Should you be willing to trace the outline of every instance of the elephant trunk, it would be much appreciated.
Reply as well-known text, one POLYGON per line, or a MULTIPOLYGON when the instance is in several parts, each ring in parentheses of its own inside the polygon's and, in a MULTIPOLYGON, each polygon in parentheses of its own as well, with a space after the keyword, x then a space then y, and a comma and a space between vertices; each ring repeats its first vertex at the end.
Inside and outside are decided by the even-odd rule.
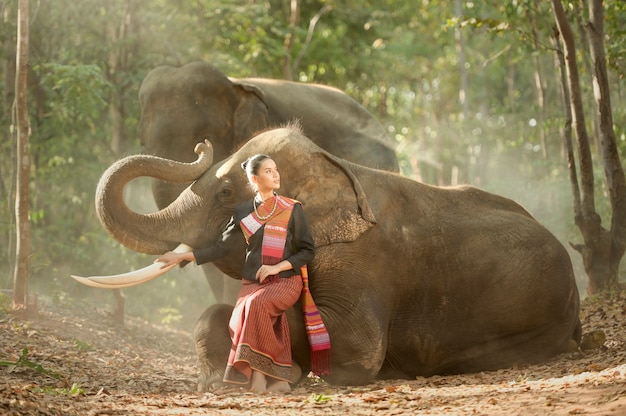
POLYGON ((169 206, 159 211, 148 214, 142 214, 132 211, 124 201, 123 193, 125 185, 132 180, 139 177, 147 176, 178 183, 193 181, 202 175, 213 163, 213 149, 209 142, 199 143, 194 150, 198 156, 196 161, 189 163, 179 162, 148 155, 136 155, 127 157, 118 161, 109 167, 102 176, 97 186, 95 202, 97 215, 105 228, 115 239, 123 245, 135 251, 150 254, 159 254, 172 249, 180 243, 180 232, 176 236, 176 227, 167 226, 167 222, 172 220, 172 216, 168 211, 173 209, 169 206))
POLYGON ((152 179, 152 193, 156 204, 159 209, 164 208, 173 202, 191 182, 177 183, 173 183, 157 179, 152 179))

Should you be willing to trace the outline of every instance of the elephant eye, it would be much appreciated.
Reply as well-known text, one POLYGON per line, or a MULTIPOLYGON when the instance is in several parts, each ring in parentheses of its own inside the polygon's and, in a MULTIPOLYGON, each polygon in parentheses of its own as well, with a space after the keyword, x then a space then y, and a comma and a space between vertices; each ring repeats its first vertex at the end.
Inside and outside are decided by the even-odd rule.
POLYGON ((234 189, 231 184, 224 184, 219 191, 217 195, 217 197, 218 201, 222 204, 228 204, 233 202, 235 194, 234 189))

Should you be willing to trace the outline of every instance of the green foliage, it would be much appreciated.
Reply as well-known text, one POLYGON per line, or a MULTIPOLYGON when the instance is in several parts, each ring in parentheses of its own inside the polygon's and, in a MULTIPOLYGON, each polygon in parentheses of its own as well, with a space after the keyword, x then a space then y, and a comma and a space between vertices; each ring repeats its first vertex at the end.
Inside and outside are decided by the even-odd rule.
POLYGON ((159 308, 159 312, 162 317, 160 321, 164 324, 170 324, 179 322, 183 318, 179 310, 175 308, 169 307, 159 308))
POLYGON ((93 351, 94 349, 94 347, 90 344, 79 340, 75 340, 74 343, 75 347, 80 351, 93 351))
POLYGON ((324 404, 332 400, 332 397, 330 396, 325 395, 321 393, 317 394, 316 393, 312 393, 308 400, 308 402, 316 404, 324 404))
POLYGON ((47 97, 46 104, 48 104, 47 115, 59 124, 60 129, 70 128, 78 122, 80 126, 83 122, 88 129, 95 130, 95 122, 99 121, 103 112, 108 107, 107 100, 109 91, 112 87, 105 78, 101 68, 94 64, 82 65, 68 65, 53 63, 43 63, 32 68, 39 81, 39 86, 47 97))
POLYGON ((626 75, 626 27, 623 22, 626 22, 626 3, 618 1, 604 1, 605 17, 605 32, 607 36, 605 43, 607 59, 607 64, 617 75, 622 80, 626 75))
POLYGON ((8 296, 6 295, 2 292, 0 292, 0 316, 1 316, 11 311, 12 307, 12 299, 8 296))
POLYGON ((86 393, 77 383, 73 383, 71 388, 61 388, 48 386, 42 387, 34 387, 30 390, 36 393, 42 393, 50 395, 57 395, 76 396, 81 395, 86 393))
POLYGON ((7 368, 8 371, 13 371, 15 368, 20 367, 28 368, 45 375, 55 379, 61 379, 62 375, 50 370, 43 367, 42 365, 32 361, 27 358, 28 354, 28 348, 22 349, 22 353, 16 362, 4 361, 0 361, 0 366, 8 367, 7 368))

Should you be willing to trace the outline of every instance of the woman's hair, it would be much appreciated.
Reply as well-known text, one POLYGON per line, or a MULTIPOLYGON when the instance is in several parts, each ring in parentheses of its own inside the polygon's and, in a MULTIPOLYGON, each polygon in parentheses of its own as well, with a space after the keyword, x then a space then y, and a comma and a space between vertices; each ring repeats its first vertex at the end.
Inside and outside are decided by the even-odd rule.
POLYGON ((242 169, 245 171, 248 176, 253 175, 258 175, 258 171, 263 161, 267 159, 271 159, 270 155, 262 154, 257 154, 250 157, 245 161, 241 165, 242 169))
POLYGON ((240 165, 245 172, 251 185, 256 192, 256 190, 251 180, 252 175, 258 175, 259 169, 263 161, 272 158, 268 155, 264 154, 257 154, 250 157, 240 165))

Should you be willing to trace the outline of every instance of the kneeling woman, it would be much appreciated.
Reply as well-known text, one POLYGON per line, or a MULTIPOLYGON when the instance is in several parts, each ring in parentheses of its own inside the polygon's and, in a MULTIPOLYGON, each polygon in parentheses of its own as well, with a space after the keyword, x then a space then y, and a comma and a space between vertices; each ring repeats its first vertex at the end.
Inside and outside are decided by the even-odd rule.
POLYGON ((164 262, 163 267, 183 261, 194 261, 198 264, 214 261, 224 256, 240 241, 242 233, 247 243, 246 258, 243 270, 242 286, 229 323, 232 345, 224 377, 224 382, 248 386, 251 392, 284 392, 290 390, 289 382, 291 378, 292 362, 290 335, 285 311, 295 304, 302 292, 303 284, 300 269, 312 260, 315 252, 312 236, 301 205, 298 201, 278 195, 274 192, 280 188, 280 176, 276 164, 269 156, 260 154, 251 157, 241 165, 246 172, 250 184, 256 192, 254 199, 238 205, 220 240, 212 246, 187 253, 167 252, 155 261, 164 262))

